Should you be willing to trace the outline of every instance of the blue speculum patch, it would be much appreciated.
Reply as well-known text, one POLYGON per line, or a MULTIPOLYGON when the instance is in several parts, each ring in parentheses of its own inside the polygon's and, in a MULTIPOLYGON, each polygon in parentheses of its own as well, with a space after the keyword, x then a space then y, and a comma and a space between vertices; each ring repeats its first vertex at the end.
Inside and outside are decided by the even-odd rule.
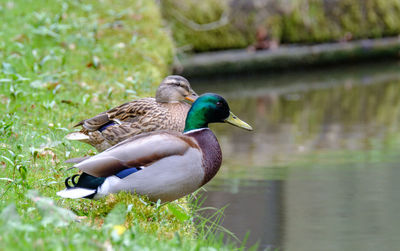
POLYGON ((121 171, 114 175, 116 176, 121 179, 122 179, 129 175, 138 171, 142 170, 142 168, 138 167, 135 167, 127 169, 121 171))
POLYGON ((97 130, 101 132, 104 131, 107 127, 117 124, 113 121, 111 121, 107 123, 102 126, 97 130))

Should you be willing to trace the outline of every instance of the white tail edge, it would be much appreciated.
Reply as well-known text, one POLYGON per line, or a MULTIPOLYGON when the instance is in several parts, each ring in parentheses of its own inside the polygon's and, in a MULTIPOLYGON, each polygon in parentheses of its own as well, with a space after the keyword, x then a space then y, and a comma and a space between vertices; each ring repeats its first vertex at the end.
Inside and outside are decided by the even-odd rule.
POLYGON ((62 190, 56 193, 59 196, 65 198, 69 198, 73 199, 82 198, 92 195, 96 193, 96 190, 94 189, 89 189, 76 187, 74 188, 70 188, 62 190))
POLYGON ((89 140, 89 136, 84 134, 80 132, 73 132, 68 134, 64 137, 69 140, 85 141, 89 140))

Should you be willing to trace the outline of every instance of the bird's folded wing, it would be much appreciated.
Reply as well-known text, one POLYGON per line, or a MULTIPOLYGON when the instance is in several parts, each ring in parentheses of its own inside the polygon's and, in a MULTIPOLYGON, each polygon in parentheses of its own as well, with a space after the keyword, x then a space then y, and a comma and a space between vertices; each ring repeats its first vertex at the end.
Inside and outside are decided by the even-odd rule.
POLYGON ((75 166, 84 172, 97 177, 107 177, 127 168, 134 167, 145 166, 166 157, 176 155, 182 155, 187 151, 189 147, 197 147, 197 144, 190 138, 174 132, 154 132, 150 133, 144 134, 130 138, 103 152, 77 164, 75 166))
MULTIPOLYGON (((118 120, 123 121, 129 119, 127 120, 132 120, 135 118, 146 115, 146 113, 153 110, 157 110, 158 106, 157 103, 154 98, 141 98, 143 99, 136 100, 126 103, 123 104, 108 111, 107 112, 108 117, 112 120, 118 120)), ((128 122, 132 122, 134 121, 130 121, 128 122)))
POLYGON ((155 110, 159 108, 154 98, 141 98, 143 99, 136 100, 122 104, 107 111, 101 113, 91 118, 83 120, 76 124, 74 127, 81 126, 90 132, 100 129, 103 126, 112 121, 123 121, 128 119, 128 122, 133 122, 139 117, 145 115, 149 111, 155 110))
POLYGON ((86 130, 90 131, 94 131, 99 129, 102 126, 106 124, 111 121, 108 116, 106 112, 103 112, 91 118, 83 120, 74 126, 75 127, 79 126, 83 126, 86 130))

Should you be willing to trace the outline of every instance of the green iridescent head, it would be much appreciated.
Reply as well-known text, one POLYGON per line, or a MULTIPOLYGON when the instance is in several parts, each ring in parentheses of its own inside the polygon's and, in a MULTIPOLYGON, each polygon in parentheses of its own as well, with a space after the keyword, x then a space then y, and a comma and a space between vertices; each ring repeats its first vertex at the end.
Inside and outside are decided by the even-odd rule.
POLYGON ((238 127, 248 130, 252 130, 252 127, 240 119, 231 112, 228 104, 224 98, 216 94, 211 93, 207 93, 200 96, 193 104, 191 108, 188 113, 185 126, 184 132, 196 129, 207 128, 209 123, 229 123, 238 127))

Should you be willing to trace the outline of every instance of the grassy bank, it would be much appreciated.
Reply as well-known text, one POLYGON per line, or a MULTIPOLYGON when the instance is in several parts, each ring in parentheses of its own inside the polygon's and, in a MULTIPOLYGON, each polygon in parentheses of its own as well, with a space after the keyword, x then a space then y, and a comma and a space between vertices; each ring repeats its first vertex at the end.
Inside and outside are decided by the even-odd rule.
POLYGON ((346 41, 355 39, 376 38, 400 34, 400 2, 396 0, 367 0, 363 1, 351 0, 337 0, 333 1, 313 0, 282 1, 268 0, 254 1, 226 0, 222 1, 216 0, 197 1, 189 0, 182 1, 176 0, 163 1, 163 14, 170 22, 173 35, 179 48, 184 46, 186 50, 203 51, 218 50, 234 48, 243 48, 255 44, 257 40, 264 40, 287 44, 296 43, 317 43, 337 41, 346 41))
POLYGON ((158 84, 167 73, 173 56, 171 40, 162 28, 158 7, 153 1, 127 0, 77 1, 16 0, 0 3, 0 199, 0 250, 60 250, 137 249, 141 248, 169 250, 174 249, 197 250, 203 247, 229 249, 221 241, 195 229, 194 213, 186 199, 166 205, 151 205, 146 199, 123 194, 109 197, 100 201, 76 200, 64 200, 56 197, 55 192, 64 188, 64 178, 76 172, 63 163, 65 159, 94 153, 92 148, 79 143, 65 141, 64 136, 77 121, 131 99, 153 94, 158 84))

